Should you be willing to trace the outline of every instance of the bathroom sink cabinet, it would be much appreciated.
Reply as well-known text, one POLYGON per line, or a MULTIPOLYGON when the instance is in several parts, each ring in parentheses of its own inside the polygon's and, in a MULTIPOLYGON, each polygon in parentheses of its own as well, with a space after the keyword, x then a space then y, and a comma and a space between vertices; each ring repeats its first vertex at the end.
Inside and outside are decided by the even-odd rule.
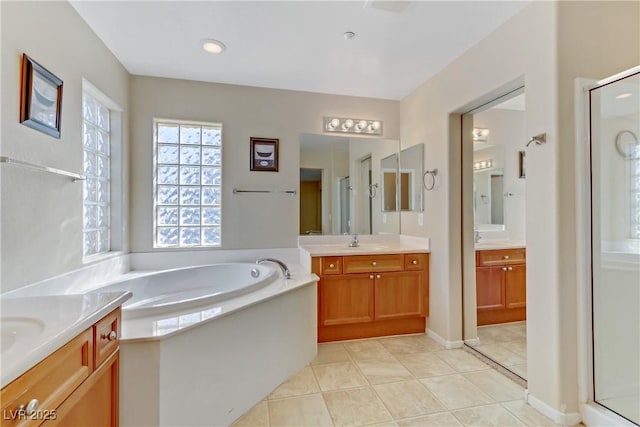
POLYGON ((318 341, 322 342, 389 335, 424 332, 428 313, 429 275, 429 256, 425 253, 420 254, 394 254, 312 257, 312 271, 320 277, 318 288, 318 341))
POLYGON ((119 359, 120 309, 117 309, 87 329, 1 390, 0 397, 2 404, 2 418, 0 422, 1 426, 89 426, 112 427, 119 425, 119 359), (25 409, 34 398, 38 401, 31 415, 19 411, 23 404, 25 409))
POLYGON ((526 252, 524 248, 516 249, 486 250, 476 251, 477 326, 526 320, 526 252))

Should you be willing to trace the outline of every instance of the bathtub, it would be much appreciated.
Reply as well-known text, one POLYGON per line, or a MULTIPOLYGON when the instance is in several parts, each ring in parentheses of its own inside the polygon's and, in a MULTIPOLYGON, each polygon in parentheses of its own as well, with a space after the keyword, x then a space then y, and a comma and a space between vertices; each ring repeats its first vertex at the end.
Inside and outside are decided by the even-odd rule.
POLYGON ((195 266, 160 271, 122 281, 101 288, 101 291, 109 292, 125 290, 133 292, 133 297, 122 306, 124 319, 163 314, 216 303, 255 291, 273 282, 278 278, 279 274, 275 266, 266 264, 244 263, 222 263, 199 266, 195 266))

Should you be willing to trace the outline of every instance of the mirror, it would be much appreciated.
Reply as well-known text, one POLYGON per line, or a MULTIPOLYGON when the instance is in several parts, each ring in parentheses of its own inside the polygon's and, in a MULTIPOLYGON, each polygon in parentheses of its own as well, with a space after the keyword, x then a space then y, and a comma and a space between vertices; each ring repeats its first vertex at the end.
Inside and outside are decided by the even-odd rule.
POLYGON ((424 144, 417 144, 401 151, 400 156, 400 211, 408 211, 423 212, 423 192, 422 179, 424 171, 423 163, 424 161, 424 144))
POLYGON ((504 185, 504 173, 502 169, 489 169, 491 170, 474 171, 474 186, 473 190, 474 198, 474 215, 476 227, 486 230, 490 229, 497 230, 504 230, 504 197, 503 193, 504 185))
POLYGON ((398 164, 398 156, 396 153, 381 160, 382 186, 382 212, 393 212, 398 211, 398 182, 397 178, 398 164))
POLYGON ((388 157, 396 156, 394 172, 397 173, 397 158, 400 144, 398 140, 310 134, 300 134, 300 234, 374 234, 383 233, 400 234, 399 212, 392 211, 383 212, 383 187, 382 160, 388 157))

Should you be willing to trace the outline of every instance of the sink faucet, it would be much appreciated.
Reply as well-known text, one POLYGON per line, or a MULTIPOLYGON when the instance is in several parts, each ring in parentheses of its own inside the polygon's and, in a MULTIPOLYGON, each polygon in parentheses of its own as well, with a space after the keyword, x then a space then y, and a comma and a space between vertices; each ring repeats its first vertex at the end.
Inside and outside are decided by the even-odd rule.
POLYGON ((265 262, 271 262, 277 264, 281 269, 285 278, 290 280, 291 276, 291 273, 289 269, 285 263, 279 260, 272 258, 263 258, 256 261, 256 264, 261 264, 265 262))
POLYGON ((359 247, 359 242, 358 237, 356 233, 353 234, 352 239, 349 245, 349 247, 359 247))
POLYGON ((480 241, 481 237, 480 232, 476 230, 474 230, 474 243, 478 243, 480 241))

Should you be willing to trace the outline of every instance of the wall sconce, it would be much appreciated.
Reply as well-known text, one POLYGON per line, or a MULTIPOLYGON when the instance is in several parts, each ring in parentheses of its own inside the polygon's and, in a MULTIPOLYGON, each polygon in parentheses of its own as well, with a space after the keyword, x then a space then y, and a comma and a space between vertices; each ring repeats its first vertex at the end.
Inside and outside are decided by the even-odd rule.
POLYGON ((487 169, 493 167, 493 162, 492 158, 487 160, 479 161, 473 163, 473 170, 475 171, 487 169))
POLYGON ((382 121, 365 119, 340 118, 332 117, 323 117, 323 131, 327 132, 344 133, 364 134, 371 135, 382 135, 382 121))
POLYGON ((490 132, 489 129, 485 128, 473 128, 473 132, 472 133, 474 142, 485 142, 488 140, 488 136, 490 132))

